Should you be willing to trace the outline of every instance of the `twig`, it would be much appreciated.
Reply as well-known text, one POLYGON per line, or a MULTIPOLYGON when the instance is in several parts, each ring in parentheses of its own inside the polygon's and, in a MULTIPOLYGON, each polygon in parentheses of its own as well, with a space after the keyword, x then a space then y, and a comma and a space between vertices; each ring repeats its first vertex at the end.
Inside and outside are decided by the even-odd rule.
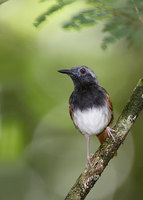
POLYGON ((141 79, 140 79, 135 89, 134 90, 132 95, 129 101, 123 110, 114 128, 116 132, 114 135, 116 142, 112 142, 114 141, 110 138, 108 136, 105 141, 100 146, 94 155, 91 159, 92 165, 94 165, 94 171, 90 168, 86 168, 79 177, 74 185, 69 192, 65 199, 66 200, 84 200, 87 195, 91 189, 97 181, 108 164, 108 163, 115 154, 120 145, 122 144, 130 129, 132 125, 133 125, 139 114, 143 108, 143 78, 141 79))
POLYGON ((136 5, 134 0, 132 0, 132 2, 134 6, 136 12, 138 16, 140 22, 143 24, 143 19, 141 15, 140 17, 140 12, 137 6, 136 5))

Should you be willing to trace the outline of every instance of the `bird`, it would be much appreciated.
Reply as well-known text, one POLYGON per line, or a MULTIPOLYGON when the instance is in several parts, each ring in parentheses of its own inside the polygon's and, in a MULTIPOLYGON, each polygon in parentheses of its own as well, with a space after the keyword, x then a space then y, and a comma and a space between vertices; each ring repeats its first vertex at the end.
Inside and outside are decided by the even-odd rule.
POLYGON ((82 66, 73 67, 70 69, 62 69, 57 71, 64 74, 67 74, 72 80, 74 84, 74 89, 69 99, 69 110, 70 116, 75 126, 79 131, 80 133, 86 137, 87 143, 87 165, 91 167, 93 169, 94 167, 91 162, 90 151, 89 152, 90 146, 90 138, 92 135, 96 135, 100 143, 102 144, 107 135, 112 138, 115 143, 115 139, 112 133, 116 131, 108 126, 113 122, 113 107, 109 95, 106 90, 102 87, 100 85, 95 74, 91 69, 84 65, 80 65, 82 66))

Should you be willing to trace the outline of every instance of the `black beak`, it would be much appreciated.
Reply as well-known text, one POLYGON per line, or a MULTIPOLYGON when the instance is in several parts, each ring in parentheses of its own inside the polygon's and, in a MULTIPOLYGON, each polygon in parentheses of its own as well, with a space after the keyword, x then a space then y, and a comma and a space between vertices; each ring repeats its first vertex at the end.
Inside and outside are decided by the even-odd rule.
POLYGON ((70 75, 72 74, 72 70, 70 69, 61 69, 63 70, 58 70, 58 72, 63 73, 70 75))

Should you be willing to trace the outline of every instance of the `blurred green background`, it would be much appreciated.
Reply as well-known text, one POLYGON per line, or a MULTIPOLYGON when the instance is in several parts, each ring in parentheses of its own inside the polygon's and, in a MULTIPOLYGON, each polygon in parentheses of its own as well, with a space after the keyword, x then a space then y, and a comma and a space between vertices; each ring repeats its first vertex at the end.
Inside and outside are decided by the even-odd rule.
MULTIPOLYGON (((106 88, 111 97, 114 106, 115 122, 131 94, 139 78, 143 77, 143 61, 142 57, 143 49, 128 49, 124 41, 121 40, 104 51, 100 48, 103 37, 102 31, 103 24, 91 27, 87 27, 78 32, 74 30, 66 31, 61 28, 62 20, 69 19, 72 14, 87 6, 82 0, 69 7, 64 8, 63 12, 59 11, 48 19, 48 23, 46 23, 39 28, 34 28, 33 23, 37 16, 55 2, 53 1, 45 1, 41 3, 37 0, 10 0, 5 3, 0 5, 0 200, 62 200, 65 196, 85 166, 86 160, 86 141, 84 137, 76 131, 70 119, 68 111, 68 99, 73 89, 73 83, 68 77, 57 73, 57 69, 70 68, 74 66, 85 65, 93 69, 96 74, 101 85, 106 88)), ((120 149, 117 157, 112 160, 99 181, 86 198, 88 200, 113 200, 142 199, 143 193, 143 176, 142 143, 143 139, 142 128, 142 122, 143 114, 141 114, 132 129, 131 132, 120 149)), ((91 143, 91 152, 95 152, 99 145, 96 137, 93 137, 91 143)))

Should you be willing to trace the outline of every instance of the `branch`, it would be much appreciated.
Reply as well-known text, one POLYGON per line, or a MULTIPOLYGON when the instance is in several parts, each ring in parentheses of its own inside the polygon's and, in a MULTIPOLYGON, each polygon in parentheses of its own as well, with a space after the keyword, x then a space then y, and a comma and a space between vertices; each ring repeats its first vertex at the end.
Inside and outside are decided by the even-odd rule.
POLYGON ((143 109, 143 78, 139 80, 139 81, 133 92, 133 93, 130 99, 125 107, 122 112, 113 129, 117 132, 113 134, 115 138, 116 142, 113 141, 112 138, 107 137, 104 142, 100 145, 98 149, 91 159, 91 162, 94 167, 94 169, 89 168, 85 168, 85 169, 79 177, 74 185, 69 192, 65 199, 66 200, 84 200, 85 198, 99 178, 111 159, 115 154, 117 150, 123 142, 129 131, 131 127, 134 123, 142 109, 143 109))

